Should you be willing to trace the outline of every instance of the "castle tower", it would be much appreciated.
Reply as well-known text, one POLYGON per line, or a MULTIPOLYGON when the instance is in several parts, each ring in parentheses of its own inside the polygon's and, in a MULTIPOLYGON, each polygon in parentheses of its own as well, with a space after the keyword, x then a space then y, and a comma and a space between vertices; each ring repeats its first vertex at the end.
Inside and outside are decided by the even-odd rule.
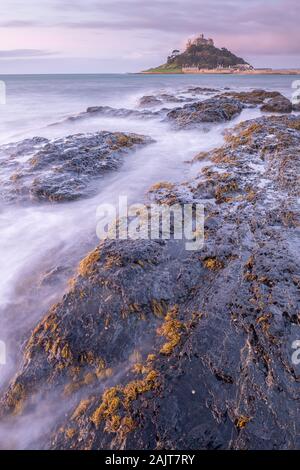
POLYGON ((191 47, 193 45, 198 46, 209 45, 214 46, 214 42, 212 38, 207 39, 205 38, 203 33, 199 34, 195 39, 189 39, 187 43, 187 48, 191 47))
POLYGON ((196 46, 206 45, 210 43, 208 39, 205 38, 203 33, 202 33, 194 40, 193 44, 198 45, 196 46))

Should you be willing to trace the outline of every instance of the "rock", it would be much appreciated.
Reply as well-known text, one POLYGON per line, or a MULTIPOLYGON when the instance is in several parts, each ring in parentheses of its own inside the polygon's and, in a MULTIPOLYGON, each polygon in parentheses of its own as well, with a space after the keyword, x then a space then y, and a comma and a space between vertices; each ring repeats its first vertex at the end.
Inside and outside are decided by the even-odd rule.
POLYGON ((90 117, 92 115, 97 115, 105 117, 127 118, 140 119, 154 118, 160 116, 160 112, 146 111, 148 110, 139 111, 130 109, 122 108, 114 108, 107 106, 96 106, 87 108, 86 113, 82 113, 82 114, 78 116, 90 117))
POLYGON ((27 138, 20 142, 12 143, 0 146, 0 157, 4 157, 8 158, 12 160, 16 159, 17 157, 21 157, 32 154, 32 153, 43 145, 49 142, 48 139, 41 137, 27 138))
POLYGON ((262 111, 265 112, 287 113, 292 113, 292 104, 289 99, 283 96, 278 96, 273 98, 272 98, 265 103, 261 108, 262 111))
POLYGON ((285 98, 279 92, 275 91, 267 91, 260 89, 255 89, 248 92, 235 92, 233 91, 227 92, 220 96, 230 97, 240 101, 242 103, 248 105, 257 105, 265 103, 265 100, 280 97, 285 98))
POLYGON ((298 112, 300 112, 300 103, 297 103, 292 105, 292 110, 298 112))
POLYGON ((74 200, 94 194, 93 182, 110 171, 118 169, 122 163, 124 155, 137 147, 152 142, 150 138, 134 134, 115 133, 102 131, 94 134, 78 134, 55 140, 51 142, 36 138, 30 142, 26 141, 8 146, 3 149, 10 157, 1 165, 7 170, 3 172, 2 191, 2 199, 11 200, 15 199, 22 200, 30 199, 38 201, 49 201, 54 202, 74 200), (11 158, 20 152, 31 153, 31 157, 26 160, 16 161, 12 165, 11 158), (40 148, 36 151, 37 143, 40 148), (7 177, 9 171, 11 176, 7 177))
POLYGON ((254 106, 261 105, 261 109, 263 112, 267 112, 290 113, 292 110, 292 105, 290 101, 284 96, 281 93, 274 91, 271 92, 259 89, 256 89, 249 92, 227 92, 220 96, 224 96, 231 97, 238 100, 242 103, 246 105, 254 106))
POLYGON ((66 266, 56 266, 43 274, 39 280, 38 284, 38 288, 46 285, 51 286, 55 285, 55 284, 59 285, 59 281, 61 280, 62 275, 66 275, 67 273, 70 277, 71 272, 72 274, 72 270, 70 267, 66 266))
POLYGON ((124 240, 104 241, 79 264, 77 276, 70 284, 70 290, 47 314, 33 332, 25 348, 23 364, 1 400, 1 415, 8 422, 17 415, 29 417, 42 403, 59 403, 61 412, 43 434, 43 447, 59 449, 298 449, 300 444, 299 407, 299 367, 292 362, 292 343, 300 337, 299 311, 300 301, 300 238, 299 181, 300 159, 300 119, 295 116, 269 116, 241 123, 229 132, 222 147, 207 153, 210 163, 193 179, 180 186, 165 182, 151 188, 151 195, 159 201, 173 204, 175 199, 205 204, 205 243, 203 249, 191 252, 184 250, 180 240, 124 240))
POLYGON ((143 110, 138 110, 123 108, 113 108, 109 106, 94 106, 87 108, 87 110, 76 115, 73 115, 68 117, 62 121, 53 123, 48 127, 60 126, 62 122, 72 122, 95 117, 101 117, 127 119, 140 119, 144 120, 149 119, 153 119, 164 116, 169 109, 161 109, 157 111, 143 110))
POLYGON ((182 108, 177 108, 168 112, 166 119, 177 127, 183 129, 190 128, 205 123, 215 123, 229 121, 241 113, 243 106, 239 101, 231 98, 219 97, 215 98, 211 98, 204 101, 186 105, 182 108))
POLYGON ((177 96, 165 93, 163 93, 158 95, 158 98, 164 102, 169 103, 186 103, 194 101, 193 98, 190 98, 181 96, 177 96))
POLYGON ((214 88, 206 87, 191 87, 186 90, 182 92, 188 94, 207 94, 216 93, 220 90, 214 88))
POLYGON ((147 95, 149 96, 144 96, 140 99, 139 104, 139 106, 144 108, 147 107, 153 107, 158 106, 162 104, 162 101, 156 97, 152 95, 147 95))
POLYGON ((161 105, 164 103, 185 103, 193 101, 193 100, 194 99, 185 97, 172 95, 172 94, 165 93, 161 93, 156 96, 152 95, 148 96, 144 96, 140 99, 139 104, 139 106, 143 108, 154 107, 161 105))
MULTIPOLYGON (((132 119, 144 120, 161 118, 165 117, 170 108, 163 108, 156 110, 141 109, 141 110, 122 108, 113 108, 109 106, 94 106, 92 107, 88 107, 87 110, 76 115, 70 116, 66 118, 63 122, 72 122, 85 119, 89 119, 92 117, 101 117, 127 119, 127 118, 132 119)), ((163 102, 170 103, 186 103, 193 102, 195 99, 180 96, 178 97, 168 94, 157 95, 161 105, 163 102)), ((60 125, 62 121, 51 124, 49 127, 60 125)), ((145 108, 147 107, 143 106, 145 108)))

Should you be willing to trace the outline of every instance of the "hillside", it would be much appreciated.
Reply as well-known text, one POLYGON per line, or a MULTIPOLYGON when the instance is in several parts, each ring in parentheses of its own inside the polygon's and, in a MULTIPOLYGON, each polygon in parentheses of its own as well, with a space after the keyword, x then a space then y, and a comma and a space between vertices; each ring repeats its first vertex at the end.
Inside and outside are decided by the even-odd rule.
POLYGON ((222 68, 226 69, 231 68, 246 69, 250 69, 253 67, 242 58, 237 56, 224 47, 220 49, 215 46, 212 39, 205 39, 203 35, 201 35, 193 41, 188 41, 185 51, 181 53, 177 50, 174 50, 168 58, 166 63, 158 67, 147 70, 146 72, 153 73, 165 72, 172 73, 181 73, 184 68, 211 69, 215 69, 222 68))

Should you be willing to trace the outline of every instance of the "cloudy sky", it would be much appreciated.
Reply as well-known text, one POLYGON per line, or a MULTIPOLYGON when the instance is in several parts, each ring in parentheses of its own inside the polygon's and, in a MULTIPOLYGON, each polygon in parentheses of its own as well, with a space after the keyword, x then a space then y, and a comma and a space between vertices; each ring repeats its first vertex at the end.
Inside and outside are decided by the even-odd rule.
POLYGON ((300 0, 1 0, 0 11, 0 73, 64 73, 129 72, 136 71, 163 63, 167 55, 175 48, 182 49, 188 37, 203 32, 206 36, 214 38, 217 46, 225 46, 257 67, 300 67, 300 0))

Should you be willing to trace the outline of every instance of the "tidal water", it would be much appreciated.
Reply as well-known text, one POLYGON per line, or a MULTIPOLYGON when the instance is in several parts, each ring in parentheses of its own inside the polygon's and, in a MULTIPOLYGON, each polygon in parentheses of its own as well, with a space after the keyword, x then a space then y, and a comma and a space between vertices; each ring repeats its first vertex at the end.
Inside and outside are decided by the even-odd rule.
MULTIPOLYGON (((99 117, 93 116, 83 120, 65 121, 68 117, 76 115, 90 106, 110 106, 116 108, 137 109, 140 96, 164 92, 177 94, 190 87, 209 87, 223 89, 246 90, 257 88, 279 91, 291 99, 293 91, 292 84, 297 77, 285 76, 155 75, 72 75, 0 76, 6 85, 6 105, 0 105, 0 145, 35 136, 54 138, 79 133, 94 132, 102 130, 132 132, 148 135, 156 142, 139 149, 126 157, 120 170, 100 179, 97 194, 91 198, 78 201, 58 204, 41 203, 24 206, 1 203, 0 210, 0 339, 6 346, 6 365, 0 365, 0 388, 6 386, 22 360, 22 350, 31 330, 44 315, 49 307, 60 299, 67 287, 67 281, 74 271, 80 259, 99 242, 96 236, 96 211, 100 203, 117 203, 119 196, 127 196, 130 202, 144 202, 147 190, 153 183, 160 181, 183 181, 199 171, 199 167, 185 163, 199 152, 211 149, 222 144, 224 130, 238 122, 260 116, 258 109, 246 109, 230 123, 214 125, 208 130, 175 131, 157 117, 150 120, 99 117), (44 274, 60 266, 67 272, 59 285, 42 289, 41 282, 44 274)), ((30 445, 22 428, 13 443, 16 448, 23 448, 30 445)))

